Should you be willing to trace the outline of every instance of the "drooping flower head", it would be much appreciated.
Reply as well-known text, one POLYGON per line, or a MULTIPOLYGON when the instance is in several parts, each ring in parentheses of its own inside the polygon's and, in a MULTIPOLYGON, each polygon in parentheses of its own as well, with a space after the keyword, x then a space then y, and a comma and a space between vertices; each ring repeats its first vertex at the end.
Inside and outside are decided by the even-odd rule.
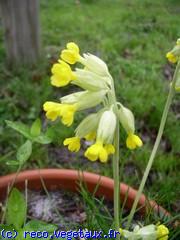
POLYGON ((126 142, 127 147, 131 149, 142 146, 142 141, 138 136, 134 134, 135 130, 134 123, 134 117, 131 111, 115 101, 116 97, 115 96, 113 80, 111 75, 105 62, 93 54, 87 53, 80 55, 80 51, 78 45, 73 42, 69 42, 66 46, 66 49, 62 50, 58 62, 53 65, 52 69, 51 84, 56 87, 62 87, 68 85, 68 84, 75 85, 83 89, 82 91, 75 92, 65 96, 61 97, 59 103, 50 101, 47 101, 43 106, 43 108, 46 113, 46 117, 52 121, 60 118, 64 125, 69 126, 73 123, 75 113, 81 111, 96 107, 99 104, 98 111, 90 114, 84 118, 75 130, 74 136, 65 139, 63 143, 71 151, 76 152, 80 150, 81 144, 81 138, 91 142, 91 145, 86 149, 84 154, 89 160, 94 161, 99 160, 105 163, 110 155, 115 153, 114 140, 115 129, 118 123, 117 119, 119 119, 121 123, 128 135, 126 142), (72 70, 70 65, 77 63, 83 64, 83 68, 76 68, 72 70), (115 111, 115 107, 118 103, 120 105, 119 112, 115 111))

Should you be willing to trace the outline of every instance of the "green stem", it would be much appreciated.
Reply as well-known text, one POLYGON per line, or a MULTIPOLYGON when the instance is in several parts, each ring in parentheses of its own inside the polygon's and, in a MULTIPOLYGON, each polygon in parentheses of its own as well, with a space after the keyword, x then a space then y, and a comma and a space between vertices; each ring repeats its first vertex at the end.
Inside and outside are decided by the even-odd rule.
MULTIPOLYGON (((119 166, 119 123, 117 123, 116 126, 116 130, 114 139, 115 153, 113 156, 113 169, 114 187, 114 214, 115 230, 118 231, 119 231, 120 223, 119 221, 120 217, 120 199, 119 195, 120 191, 120 185, 119 166)), ((115 112, 116 116, 118 116, 118 109, 115 92, 114 82, 111 76, 110 75, 111 81, 112 90, 110 95, 109 98, 111 104, 114 104, 115 112)), ((119 240, 120 239, 120 235, 118 234, 116 238, 119 240)))
MULTIPOLYGON (((119 221, 119 207, 120 203, 119 192, 119 124, 117 124, 116 129, 115 137, 114 141, 115 149, 115 154, 113 156, 113 168, 114 186, 114 212, 115 230, 118 231, 119 231, 119 226, 120 228, 119 221)), ((117 239, 120 239, 119 233, 117 236, 117 239)))
POLYGON ((172 102, 173 97, 175 93, 175 85, 177 78, 178 73, 180 69, 180 61, 177 65, 174 75, 172 83, 170 87, 169 93, 167 99, 164 109, 159 128, 157 137, 151 154, 145 171, 143 177, 137 194, 132 207, 130 214, 128 218, 127 229, 129 229, 130 225, 135 213, 139 200, 145 185, 147 179, 152 166, 154 160, 161 140, 165 125, 166 121, 170 106, 172 102))

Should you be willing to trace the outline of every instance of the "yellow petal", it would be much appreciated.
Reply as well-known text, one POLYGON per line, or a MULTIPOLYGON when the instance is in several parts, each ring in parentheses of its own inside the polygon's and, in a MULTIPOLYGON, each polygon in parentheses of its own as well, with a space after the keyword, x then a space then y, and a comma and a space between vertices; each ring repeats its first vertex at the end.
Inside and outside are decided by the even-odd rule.
POLYGON ((69 42, 69 44, 68 42, 66 46, 67 48, 67 49, 75 51, 77 53, 79 53, 79 49, 78 45, 73 42, 69 42))
POLYGON ((166 55, 166 58, 170 61, 168 62, 175 63, 176 63, 178 59, 177 58, 172 52, 168 52, 166 55))
POLYGON ((130 149, 132 150, 136 148, 137 147, 141 147, 143 145, 142 141, 137 135, 133 134, 129 134, 126 140, 126 146, 130 149))
POLYGON ((164 225, 162 224, 158 226, 157 229, 157 238, 161 240, 167 240, 168 238, 169 231, 167 227, 164 225))
POLYGON ((66 146, 68 145, 68 149, 73 152, 78 152, 80 149, 80 138, 78 137, 71 137, 73 138, 68 138, 64 140, 63 144, 66 146))

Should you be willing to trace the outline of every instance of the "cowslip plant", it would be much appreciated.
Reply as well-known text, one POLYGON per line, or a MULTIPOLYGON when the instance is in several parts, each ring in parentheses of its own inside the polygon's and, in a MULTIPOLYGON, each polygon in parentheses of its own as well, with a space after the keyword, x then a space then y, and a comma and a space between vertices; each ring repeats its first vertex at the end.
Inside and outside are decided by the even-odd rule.
POLYGON ((76 92, 60 98, 60 102, 48 101, 44 103, 43 108, 46 113, 46 117, 52 121, 54 121, 59 117, 64 125, 69 126, 73 123, 75 113, 84 110, 100 105, 99 110, 87 115, 80 123, 75 130, 75 135, 64 140, 64 145, 67 146, 70 151, 78 152, 81 147, 81 139, 85 139, 91 141, 92 144, 86 149, 84 154, 87 159, 91 161, 95 161, 100 160, 100 162, 105 163, 108 161, 109 155, 113 155, 113 170, 115 187, 114 196, 114 207, 115 227, 118 232, 119 226, 119 122, 127 133, 126 146, 132 150, 143 145, 142 141, 139 136, 135 134, 135 126, 133 113, 121 103, 117 101, 115 91, 113 78, 110 74, 106 63, 96 56, 88 53, 81 56, 80 54, 79 47, 71 41, 61 53, 58 62, 53 65, 52 69, 51 84, 56 87, 62 87, 69 84, 78 86, 84 90, 82 91, 76 92), (84 68, 77 68, 73 71, 70 66, 78 61, 84 68))

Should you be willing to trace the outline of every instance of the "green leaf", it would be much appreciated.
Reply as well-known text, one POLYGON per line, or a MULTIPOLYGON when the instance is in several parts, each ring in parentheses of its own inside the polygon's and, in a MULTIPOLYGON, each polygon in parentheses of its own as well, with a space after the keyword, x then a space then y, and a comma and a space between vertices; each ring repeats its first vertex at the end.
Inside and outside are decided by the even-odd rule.
MULTIPOLYGON (((57 226, 53 224, 49 224, 38 220, 33 220, 29 221, 25 226, 24 225, 23 232, 27 231, 30 232, 35 231, 33 232, 41 231, 39 232, 47 231, 49 236, 48 238, 43 238, 43 237, 40 239, 50 239, 50 235, 53 234, 54 231, 58 228, 57 226)), ((32 240, 32 237, 31 236, 27 234, 26 237, 27 240, 32 240)), ((37 239, 39 238, 34 238, 37 239)))
POLYGON ((41 121, 38 117, 38 119, 36 119, 33 123, 31 127, 30 132, 33 137, 36 137, 40 135, 41 131, 41 121))
POLYGON ((8 126, 13 129, 20 133, 21 134, 25 137, 31 140, 33 140, 32 136, 31 136, 29 127, 26 125, 20 122, 14 122, 6 120, 5 123, 6 121, 7 126, 8 126))
POLYGON ((52 142, 52 139, 49 137, 43 134, 39 135, 38 137, 34 138, 34 141, 42 144, 48 144, 52 142))
POLYGON ((13 224, 16 229, 20 229, 25 221, 26 219, 26 211, 27 209, 25 200, 23 195, 15 188, 14 187, 8 199, 7 206, 6 223, 9 225, 13 224))
POLYGON ((24 164, 29 158, 32 152, 32 142, 28 140, 27 140, 18 150, 16 155, 17 159, 18 160, 20 164, 24 164))
POLYGON ((32 220, 30 221, 25 225, 23 229, 35 231, 39 230, 40 231, 46 230, 47 231, 51 233, 52 232, 56 230, 57 228, 57 226, 53 224, 49 224, 42 221, 36 220, 32 220))

